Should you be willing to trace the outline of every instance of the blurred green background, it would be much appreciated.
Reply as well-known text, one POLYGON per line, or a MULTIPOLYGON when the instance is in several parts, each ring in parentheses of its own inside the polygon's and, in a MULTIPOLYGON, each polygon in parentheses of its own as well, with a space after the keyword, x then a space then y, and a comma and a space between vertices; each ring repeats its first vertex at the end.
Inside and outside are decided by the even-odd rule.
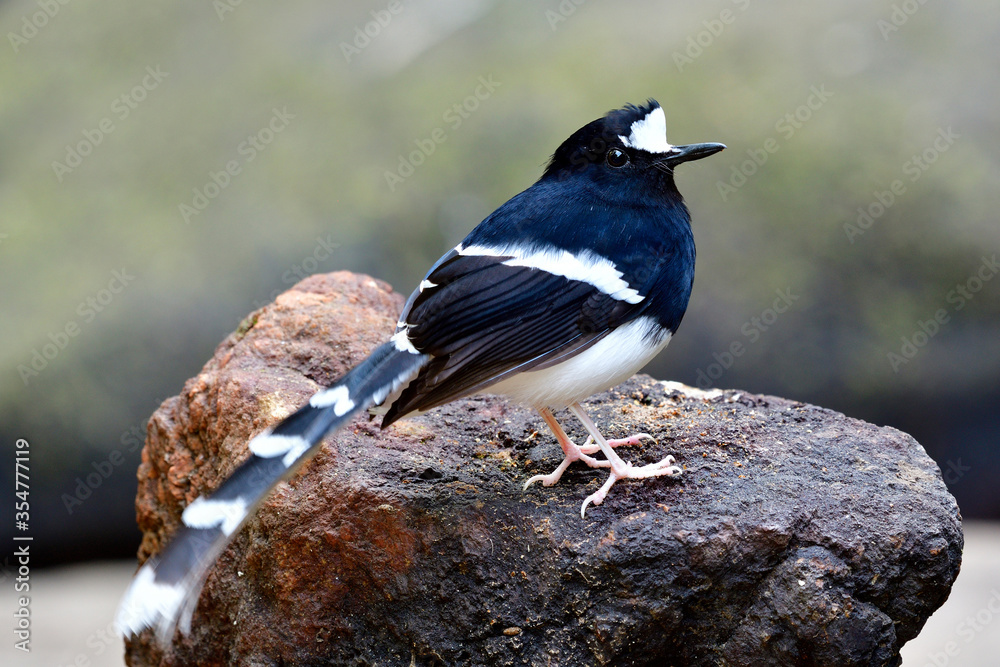
MULTIPOLYGON (((15 439, 30 442, 32 529, 38 564, 135 554, 135 472, 146 418, 211 356, 214 347, 247 314, 310 273, 346 269, 371 273, 408 293, 434 260, 498 205, 536 180, 553 149, 574 130, 612 108, 654 97, 664 105, 671 142, 724 141, 729 150, 679 170, 678 183, 692 211, 700 258, 690 309, 670 348, 646 370, 659 378, 775 394, 815 403, 912 433, 940 463, 966 517, 1000 517, 998 430, 1000 283, 993 260, 1000 248, 998 14, 990 3, 716 1, 701 3, 446 0, 401 2, 100 2, 41 0, 0 3, 0 239, 0 436, 5 454, 0 485, 12 490, 15 439)), ((0 502, 0 536, 13 532, 12 502, 0 502)))

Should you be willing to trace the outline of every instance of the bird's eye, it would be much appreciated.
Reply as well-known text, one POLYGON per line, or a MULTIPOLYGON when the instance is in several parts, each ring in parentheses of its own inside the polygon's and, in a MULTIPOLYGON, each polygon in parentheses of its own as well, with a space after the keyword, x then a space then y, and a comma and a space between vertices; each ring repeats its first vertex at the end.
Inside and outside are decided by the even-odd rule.
POLYGON ((625 166, 629 162, 629 158, 626 152, 618 148, 612 148, 607 152, 606 161, 611 167, 618 168, 625 166))

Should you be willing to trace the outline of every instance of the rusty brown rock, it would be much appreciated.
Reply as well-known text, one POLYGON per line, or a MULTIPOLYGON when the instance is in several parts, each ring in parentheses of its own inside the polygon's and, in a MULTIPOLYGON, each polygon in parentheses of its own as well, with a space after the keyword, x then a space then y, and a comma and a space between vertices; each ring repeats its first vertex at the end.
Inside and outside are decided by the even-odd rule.
MULTIPOLYGON (((960 564, 962 537, 959 512, 935 464, 912 437, 810 405, 738 392, 704 392, 639 376, 587 403, 592 415, 611 437, 648 430, 659 442, 622 450, 627 461, 653 462, 672 452, 686 471, 682 478, 617 483, 606 502, 580 519, 579 503, 605 479, 605 473, 574 465, 557 486, 520 491, 527 477, 555 467, 562 454, 538 415, 490 396, 467 399, 400 422, 384 432, 364 417, 334 436, 304 470, 267 500, 210 573, 191 631, 163 654, 146 634, 128 644, 127 657, 131 665, 437 665, 897 665, 899 649, 946 598, 960 564)), ((144 534, 140 559, 157 552, 177 527, 182 507, 220 482, 244 458, 249 437, 289 413, 391 334, 402 300, 388 285, 364 276, 340 273, 308 278, 253 315, 220 345, 204 370, 155 413, 143 454, 136 511, 144 534)), ((584 437, 567 417, 570 436, 584 437)))

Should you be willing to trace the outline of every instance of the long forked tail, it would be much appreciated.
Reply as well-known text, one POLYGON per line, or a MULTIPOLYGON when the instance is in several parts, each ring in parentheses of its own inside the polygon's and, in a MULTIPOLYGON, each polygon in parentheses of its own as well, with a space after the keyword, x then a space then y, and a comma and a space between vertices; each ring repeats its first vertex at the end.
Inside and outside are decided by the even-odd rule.
POLYGON ((206 576, 211 566, 249 515, 280 481, 290 476, 314 454, 325 435, 347 423, 356 414, 383 400, 411 380, 428 360, 428 356, 390 342, 376 349, 367 359, 329 387, 315 394, 306 405, 274 427, 254 437, 248 444, 252 455, 210 496, 198 498, 183 511, 181 527, 161 554, 148 560, 136 574, 121 602, 114 622, 121 635, 137 634, 147 628, 155 628, 157 638, 164 646, 172 637, 178 624, 186 634, 190 629, 190 621, 206 576))

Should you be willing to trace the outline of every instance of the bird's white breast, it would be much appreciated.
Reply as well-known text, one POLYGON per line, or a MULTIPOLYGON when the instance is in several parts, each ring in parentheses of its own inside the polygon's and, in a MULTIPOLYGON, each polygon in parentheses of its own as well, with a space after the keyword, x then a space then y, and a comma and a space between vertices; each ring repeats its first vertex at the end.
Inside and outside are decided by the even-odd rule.
POLYGON ((619 327, 592 346, 568 360, 544 369, 520 373, 486 389, 484 393, 499 394, 526 405, 559 409, 623 382, 653 359, 668 343, 671 336, 669 331, 663 330, 653 317, 642 317, 619 327))

